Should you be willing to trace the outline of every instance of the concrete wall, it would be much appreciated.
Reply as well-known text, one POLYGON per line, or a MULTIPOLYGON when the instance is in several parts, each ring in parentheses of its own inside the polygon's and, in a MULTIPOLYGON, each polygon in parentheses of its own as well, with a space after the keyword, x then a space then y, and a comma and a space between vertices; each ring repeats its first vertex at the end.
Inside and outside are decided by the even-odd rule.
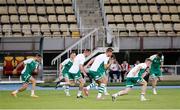
MULTIPOLYGON (((180 37, 144 37, 143 40, 143 46, 141 46, 145 49, 170 49, 171 47, 177 49, 175 48, 180 48, 180 37)), ((10 39, 6 39, 0 40, 7 43, 0 43, 0 50, 34 50, 32 49, 38 50, 39 48, 39 43, 26 43, 27 39, 25 38, 16 39, 14 38, 8 38, 10 39), (13 41, 19 41, 23 42, 24 41, 25 43, 8 43, 6 42, 11 42, 13 41)), ((44 37, 44 50, 63 50, 70 46, 79 40, 78 38, 69 38, 71 37, 62 38, 56 37, 58 38, 50 38, 46 37, 45 39, 44 37)), ((120 42, 120 49, 140 49, 140 38, 138 37, 120 37, 118 41, 120 42)), ((84 43, 82 44, 84 48, 88 48, 89 46, 89 41, 91 40, 87 40, 86 43, 84 43)), ((39 42, 39 39, 34 39, 36 40, 30 40, 33 41, 39 42)))

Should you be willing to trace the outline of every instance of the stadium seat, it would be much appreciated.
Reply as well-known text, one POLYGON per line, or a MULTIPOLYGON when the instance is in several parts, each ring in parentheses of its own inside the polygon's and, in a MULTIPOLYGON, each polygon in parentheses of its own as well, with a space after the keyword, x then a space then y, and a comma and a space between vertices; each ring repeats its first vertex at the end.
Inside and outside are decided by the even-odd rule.
POLYGON ((66 24, 61 24, 60 26, 60 30, 63 31, 67 31, 68 29, 68 25, 66 24))
POLYGON ((65 8, 65 12, 68 14, 73 14, 74 12, 73 13, 73 8, 70 6, 66 6, 65 8))
POLYGON ((48 16, 38 16, 39 18, 39 22, 42 23, 47 23, 48 22, 47 17, 48 16))
POLYGON ((129 4, 137 4, 138 3, 137 0, 129 0, 129 4))
POLYGON ((105 6, 105 9, 106 13, 112 13, 112 7, 110 6, 105 6))
POLYGON ((26 0, 26 4, 30 5, 35 3, 34 0, 26 0))
POLYGON ((151 22, 152 20, 150 15, 143 15, 143 21, 146 22, 151 22))
POLYGON ((47 4, 50 5, 48 4, 52 5, 54 3, 53 0, 46 0, 44 1, 46 5, 47 4))
POLYGON ((163 36, 164 37, 168 35, 164 32, 158 32, 157 36, 158 35, 159 36, 163 36))
POLYGON ((16 3, 19 4, 25 4, 25 0, 16 0, 16 3))
POLYGON ((124 21, 127 22, 133 22, 132 17, 132 15, 124 15, 124 21))
POLYGON ((165 0, 157 0, 157 3, 160 4, 166 4, 165 0))
POLYGON ((22 27, 22 31, 25 36, 31 36, 32 35, 31 30, 31 29, 30 25, 26 24, 25 23, 22 27))
POLYGON ((10 22, 13 23, 19 23, 19 16, 15 15, 11 15, 10 18, 10 22))
POLYGON ((123 17, 122 15, 115 15, 115 21, 118 22, 124 22, 123 17))
POLYGON ((19 32, 20 34, 21 30, 21 25, 19 24, 13 24, 12 27, 12 32, 19 32))
POLYGON ((158 36, 156 32, 152 31, 154 32, 151 31, 149 33, 148 31, 148 36, 154 36, 152 37, 156 36, 154 37, 158 36))
POLYGON ((139 4, 146 4, 148 2, 145 0, 137 0, 139 4))
POLYGON ((10 6, 8 7, 9 11, 8 10, 9 14, 17 14, 17 8, 14 6, 10 6))
POLYGON ((142 22, 142 16, 140 15, 134 15, 133 18, 134 22, 142 22))
POLYGON ((160 8, 160 12, 163 13, 169 13, 168 6, 161 6, 160 8))
POLYGON ((48 21, 51 23, 57 23, 57 19, 56 15, 49 15, 48 17, 48 21))
POLYGON ((118 1, 122 4, 128 4, 129 3, 128 0, 120 0, 118 1))
POLYGON ((126 27, 125 24, 117 24, 117 28, 121 31, 126 31, 126 27))
POLYGON ((6 6, 0 6, 0 14, 2 15, 3 14, 7 14, 8 12, 8 10, 6 6))
POLYGON ((176 31, 180 31, 180 23, 175 23, 174 26, 174 30, 176 31))
POLYGON ((135 25, 133 24, 127 24, 126 27, 127 30, 130 31, 135 31, 136 29, 135 30, 135 25))
POLYGON ((172 24, 168 23, 165 23, 164 26, 164 30, 167 31, 172 31, 173 29, 173 28, 172 24))
POLYGON ((114 15, 107 15, 107 18, 108 22, 114 22, 115 20, 114 15))
POLYGON ((63 0, 63 3, 66 4, 72 4, 72 1, 70 0, 63 0))
POLYGON ((158 9, 157 6, 156 6, 152 5, 154 6, 149 6, 150 12, 151 13, 158 13, 158 9))
MULTIPOLYGON (((147 1, 148 4, 156 4, 156 0, 147 0, 147 1)), ((146 0, 143 0, 145 1, 146 1, 146 0)))
POLYGON ((137 24, 136 25, 136 30, 139 31, 145 31, 145 27, 143 23, 139 23, 137 24))
POLYGON ((112 7, 113 13, 120 13, 120 7, 118 6, 114 6, 112 7))
POLYGON ((111 0, 109 1, 113 4, 119 4, 119 0, 111 0))
POLYGON ((179 15, 171 15, 171 18, 172 22, 180 22, 180 20, 179 15))
POLYGON ((38 6, 37 9, 37 14, 46 14, 45 7, 40 6, 42 7, 38 6))
POLYGON ((120 36, 126 36, 126 37, 130 35, 126 32, 120 32, 120 36))
POLYGON ((177 4, 180 4, 180 0, 175 0, 176 5, 177 4))
POLYGON ((75 15, 68 15, 67 21, 70 22, 74 22, 75 23, 76 22, 76 18, 75 15))
POLYGON ((174 32, 167 32, 167 36, 176 36, 176 33, 174 32))
POLYGON ((36 24, 32 24, 31 28, 32 32, 39 33, 40 31, 40 25, 36 24))
MULTIPOLYGON (((20 63, 24 61, 26 59, 22 56, 18 56, 16 57, 15 58, 15 66, 14 64, 15 67, 20 63)), ((22 66, 17 69, 17 74, 21 74, 21 72, 24 68, 23 64, 22 66)))
POLYGON ((6 4, 6 0, 0 0, 0 4, 6 4))
POLYGON ((161 22, 161 16, 159 15, 153 15, 152 17, 152 21, 157 22, 161 22))
POLYGON ((38 4, 44 4, 44 0, 35 0, 35 3, 38 4))
POLYGON ((56 13, 59 14, 64 14, 65 12, 64 7, 62 6, 57 6, 56 9, 56 13))
POLYGON ((2 31, 6 33, 10 33, 11 31, 11 25, 8 24, 4 24, 3 26, 3 30, 2 31))
POLYGON ((136 32, 129 32, 129 36, 138 36, 138 33, 136 32))
POLYGON ((58 22, 66 22, 67 20, 66 21, 66 16, 64 15, 59 15, 58 18, 58 22))
POLYGON ((77 24, 71 24, 70 27, 70 31, 73 32, 73 31, 77 32, 78 31, 78 27, 77 24))
POLYGON ((79 38, 80 37, 80 33, 78 32, 72 32, 72 37, 75 38, 79 38))
POLYGON ((47 14, 55 14, 55 10, 54 6, 47 6, 47 14))
POLYGON ((139 31, 138 36, 141 36, 146 37, 147 35, 147 33, 145 32, 140 32, 139 31))
POLYGON ((175 6, 169 6, 169 12, 172 13, 178 13, 177 7, 175 6))
POLYGON ((52 28, 50 28, 52 32, 54 31, 55 32, 59 32, 60 28, 61 27, 57 24, 51 24, 50 27, 52 28))
POLYGON ((140 13, 139 6, 131 6, 131 12, 134 13, 140 13))
POLYGON ((26 15, 21 15, 20 18, 20 22, 23 23, 28 23, 29 21, 28 16, 26 15))
POLYGON ((50 29, 48 24, 42 24, 41 27, 41 32, 50 32, 50 29))
POLYGON ((149 13, 149 11, 148 6, 143 6, 145 5, 141 6, 140 5, 140 9, 141 13, 149 13))
POLYGON ((154 31, 155 29, 154 30, 154 25, 152 23, 148 23, 146 24, 145 25, 145 29, 148 31, 154 31))
POLYGON ((38 23, 38 19, 37 15, 30 15, 29 19, 31 23, 38 23))
POLYGON ((164 27, 162 23, 156 23, 155 26, 155 30, 159 31, 163 31, 164 29, 164 27))
POLYGON ((122 13, 131 13, 130 8, 130 6, 122 6, 122 13))
POLYGON ((174 4, 175 3, 174 0, 166 0, 166 3, 169 4, 174 4))
POLYGON ((31 14, 36 14, 36 8, 33 6, 29 6, 28 9, 28 13, 31 14))
POLYGON ((25 6, 19 6, 18 9, 18 13, 21 14, 27 14, 27 11, 25 6))
POLYGON ((54 0, 54 4, 63 4, 63 0, 54 0))
POLYGON ((171 20, 170 15, 162 15, 162 21, 165 22, 171 22, 171 20))
POLYGON ((1 23, 9 23, 9 19, 10 19, 8 15, 2 15, 1 18, 1 23))
POLYGON ((11 56, 6 56, 5 58, 4 56, 4 60, 3 73, 6 75, 12 75, 12 72, 14 68, 14 58, 11 56))

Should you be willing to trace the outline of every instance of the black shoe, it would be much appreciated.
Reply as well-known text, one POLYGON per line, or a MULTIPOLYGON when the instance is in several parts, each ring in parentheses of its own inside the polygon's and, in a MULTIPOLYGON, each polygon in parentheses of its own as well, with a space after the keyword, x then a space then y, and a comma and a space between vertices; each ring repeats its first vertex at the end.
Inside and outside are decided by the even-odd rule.
POLYGON ((81 95, 79 96, 76 97, 78 98, 85 98, 81 95))
POLYGON ((55 89, 57 89, 61 81, 58 81, 55 86, 55 89))
POLYGON ((112 96, 112 101, 115 102, 116 101, 116 97, 114 96, 112 96))

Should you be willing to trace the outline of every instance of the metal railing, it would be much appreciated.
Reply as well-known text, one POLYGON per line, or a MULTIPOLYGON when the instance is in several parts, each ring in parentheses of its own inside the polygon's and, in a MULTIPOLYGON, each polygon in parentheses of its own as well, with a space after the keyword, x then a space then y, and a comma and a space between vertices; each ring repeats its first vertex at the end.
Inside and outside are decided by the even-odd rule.
POLYGON ((180 65, 164 65, 163 68, 162 73, 163 71, 163 75, 180 75, 180 65))

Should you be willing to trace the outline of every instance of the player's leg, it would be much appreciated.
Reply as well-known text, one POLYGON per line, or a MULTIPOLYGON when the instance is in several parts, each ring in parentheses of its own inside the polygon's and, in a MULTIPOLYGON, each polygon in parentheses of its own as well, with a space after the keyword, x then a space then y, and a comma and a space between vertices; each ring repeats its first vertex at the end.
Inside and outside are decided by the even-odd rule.
POLYGON ((17 97, 17 93, 22 92, 26 90, 29 84, 27 83, 23 83, 23 84, 20 88, 16 90, 11 93, 12 96, 17 97))
POLYGON ((156 87, 158 79, 156 77, 152 77, 152 86, 153 94, 157 95, 155 94, 157 94, 156 87))
POLYGON ((64 77, 65 83, 63 89, 64 87, 64 91, 66 95, 66 96, 70 96, 69 90, 69 86, 70 82, 68 77, 64 77))
POLYGON ((112 101, 115 101, 118 96, 122 96, 128 94, 128 92, 132 90, 132 89, 131 85, 130 87, 128 87, 112 95, 112 101))
POLYGON ((102 78, 98 80, 100 83, 100 85, 98 91, 97 99, 102 99, 102 94, 103 94, 106 87, 107 81, 106 77, 104 75, 102 78))
POLYGON ((146 101, 147 99, 145 97, 146 92, 147 88, 147 83, 143 78, 141 82, 138 82, 142 85, 141 92, 141 98, 140 96, 141 100, 142 101, 146 101))
POLYGON ((36 82, 35 77, 34 79, 31 75, 30 79, 29 79, 32 84, 31 97, 37 98, 39 96, 35 95, 36 82))
POLYGON ((105 75, 105 78, 104 78, 106 86, 105 85, 104 91, 104 95, 109 95, 108 91, 107 90, 108 77, 109 76, 105 75))
POLYGON ((83 98, 82 93, 83 88, 85 83, 85 80, 81 77, 78 79, 79 83, 79 89, 77 94, 77 98, 83 98))

